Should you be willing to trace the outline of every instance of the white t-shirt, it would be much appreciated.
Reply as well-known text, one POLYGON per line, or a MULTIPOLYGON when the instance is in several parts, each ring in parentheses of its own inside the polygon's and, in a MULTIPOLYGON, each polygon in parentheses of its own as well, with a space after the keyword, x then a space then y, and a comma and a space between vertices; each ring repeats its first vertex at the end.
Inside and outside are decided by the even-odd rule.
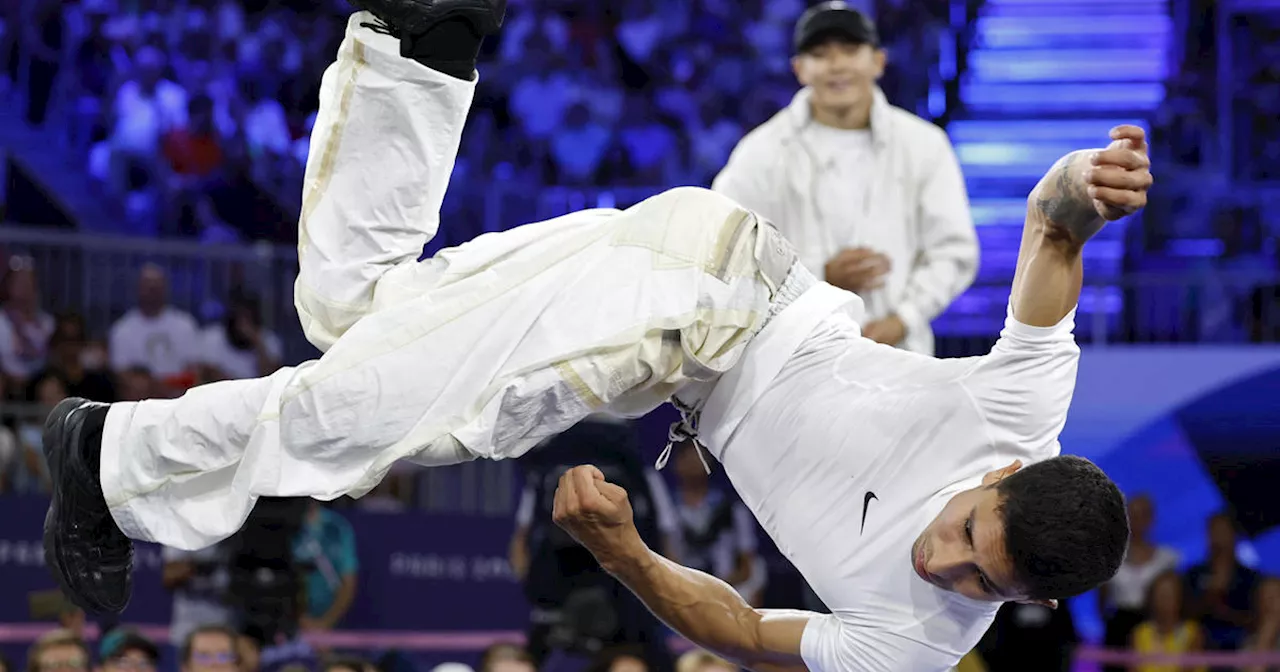
POLYGON ((113 325, 109 334, 109 352, 112 370, 119 371, 135 367, 146 367, 155 377, 162 378, 186 372, 196 361, 194 350, 197 344, 198 328, 193 317, 187 313, 173 308, 166 308, 154 318, 145 316, 137 309, 130 310, 113 325))
POLYGON ((1161 546, 1156 548, 1154 554, 1145 564, 1132 564, 1126 559, 1108 585, 1111 605, 1121 609, 1137 611, 1143 610, 1146 602, 1148 588, 1154 579, 1166 570, 1176 569, 1180 559, 1177 552, 1167 547, 1161 546))
POLYGON ((11 376, 26 378, 32 376, 45 367, 48 342, 55 329, 55 319, 42 311, 33 322, 16 325, 4 311, 0 311, 0 371, 11 376))
POLYGON ((973 601, 924 582, 913 570, 910 554, 914 540, 954 494, 980 484, 983 475, 1019 459, 1026 465, 1059 454, 1058 439, 1074 389, 1079 350, 1073 339, 1074 312, 1052 328, 1034 328, 1008 318, 998 343, 987 356, 959 359, 937 359, 880 345, 861 337, 858 323, 865 311, 857 296, 822 283, 797 299, 760 332, 740 363, 714 386, 703 407, 701 437, 722 464, 742 499, 785 556, 798 568, 832 614, 813 617, 804 632, 801 653, 812 672, 924 671, 949 669, 975 646, 996 615, 999 604, 973 601))
MULTIPOLYGON (((870 129, 838 129, 814 122, 806 127, 806 139, 818 159, 821 170, 815 171, 815 202, 833 249, 863 245, 860 229, 884 223, 870 221, 867 205, 870 188, 875 182, 873 173, 878 167, 873 155, 872 135, 870 129)), ((812 270, 820 271, 822 267, 818 266, 812 270)))

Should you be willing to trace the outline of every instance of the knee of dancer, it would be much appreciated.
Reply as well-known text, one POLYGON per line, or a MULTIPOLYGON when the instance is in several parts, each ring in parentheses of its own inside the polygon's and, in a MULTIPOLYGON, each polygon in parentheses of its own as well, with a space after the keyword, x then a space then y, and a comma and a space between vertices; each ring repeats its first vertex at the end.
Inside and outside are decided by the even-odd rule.
POLYGON ((643 203, 657 210, 665 210, 685 216, 702 216, 718 225, 727 217, 733 214, 748 212, 746 208, 733 199, 723 194, 702 187, 690 186, 682 186, 667 190, 648 199, 643 203))
POLYGON ((666 230, 677 235, 664 241, 664 245, 675 245, 687 253, 689 244, 712 254, 719 254, 715 247, 728 243, 736 237, 735 232, 747 229, 754 225, 753 213, 734 200, 720 193, 700 187, 679 187, 658 194, 636 206, 646 230, 666 230))

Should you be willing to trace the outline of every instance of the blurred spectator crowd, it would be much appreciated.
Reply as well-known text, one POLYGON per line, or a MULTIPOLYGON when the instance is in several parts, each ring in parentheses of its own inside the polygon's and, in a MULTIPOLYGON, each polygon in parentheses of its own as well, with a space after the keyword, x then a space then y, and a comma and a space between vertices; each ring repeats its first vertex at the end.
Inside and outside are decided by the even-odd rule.
POLYGON ((281 364, 281 339, 263 326, 261 310, 254 296, 234 290, 221 307, 221 318, 202 327, 190 313, 169 304, 166 272, 154 264, 144 266, 138 276, 136 304, 116 320, 105 334, 92 334, 82 316, 71 312, 52 315, 46 311, 36 269, 30 259, 13 256, 0 281, 0 402, 13 411, 5 414, 0 429, 0 492, 32 493, 48 491, 48 476, 40 449, 44 411, 70 395, 106 402, 176 397, 194 384, 234 378, 257 377, 274 371, 281 364))
MULTIPOLYGON (((291 240, 321 73, 335 55, 349 9, 345 1, 148 0, 8 0, 7 28, 0 29, 0 62, 6 60, 9 83, 25 81, 26 120, 33 125, 60 124, 103 192, 118 199, 138 232, 226 239, 291 240)), ((626 0, 602 5, 571 0, 518 0, 510 5, 505 31, 486 42, 476 103, 455 171, 455 196, 465 211, 467 184, 628 185, 654 189, 681 184, 708 184, 740 137, 787 104, 797 88, 789 61, 793 23, 804 7, 804 0, 626 0)), ((889 52, 911 55, 891 62, 883 84, 892 102, 916 111, 925 101, 947 14, 945 2, 854 2, 876 16, 889 52)))
MULTIPOLYGON (((1189 563, 1177 551, 1152 540, 1156 509, 1150 497, 1140 494, 1130 497, 1129 506, 1132 534, 1128 555, 1116 576, 1096 592, 1096 612, 1106 628, 1102 643, 1109 648, 1147 655, 1173 655, 1206 652, 1272 652, 1280 650, 1280 578, 1263 576, 1246 565, 1239 552, 1236 520, 1229 512, 1220 512, 1207 520, 1207 552, 1204 558, 1189 563)), ((1080 640, 1068 609, 1051 610, 1038 604, 1006 604, 978 650, 990 672, 1022 670, 1070 670, 1070 651, 1080 640)), ((1102 666, 1105 672, 1203 672, 1206 667, 1139 663, 1102 666)), ((1274 667, 1244 665, 1225 669, 1266 672, 1274 667)))
MULTIPOLYGON (((276 644, 265 642, 255 633, 215 624, 203 625, 193 630, 175 645, 175 660, 170 661, 161 647, 136 630, 122 627, 108 631, 92 648, 84 639, 81 628, 72 623, 71 627, 56 629, 38 639, 30 648, 24 669, 28 672, 153 672, 172 669, 177 672, 396 672, 406 669, 404 659, 394 652, 372 660, 299 644, 276 644)), ((499 643, 484 649, 475 666, 461 663, 443 663, 435 666, 432 672, 536 672, 537 668, 523 646, 513 643, 499 643)), ((648 672, 653 669, 636 650, 625 646, 600 651, 585 668, 585 672, 648 672)), ((675 672, 735 672, 738 668, 706 651, 689 651, 681 656, 674 666, 675 672)), ((0 672, 16 672, 18 668, 0 656, 0 672)))
POLYGON ((1188 13, 1182 58, 1170 79, 1160 117, 1155 120, 1156 132, 1167 134, 1174 161, 1183 166, 1207 166, 1221 158, 1218 153, 1230 148, 1230 165, 1223 166, 1235 180, 1252 182, 1280 180, 1280 171, 1274 159, 1280 151, 1280 64, 1280 17, 1265 11, 1252 12, 1228 20, 1227 44, 1219 45, 1218 3, 1207 0, 1193 0, 1186 3, 1188 13), (1221 122, 1229 122, 1233 137, 1223 139, 1218 129, 1225 126, 1221 122), (1224 52, 1229 61, 1226 73, 1219 71, 1224 52), (1220 98, 1228 102, 1225 111, 1218 106, 1220 98), (1231 114, 1230 120, 1219 120, 1221 112, 1231 114))

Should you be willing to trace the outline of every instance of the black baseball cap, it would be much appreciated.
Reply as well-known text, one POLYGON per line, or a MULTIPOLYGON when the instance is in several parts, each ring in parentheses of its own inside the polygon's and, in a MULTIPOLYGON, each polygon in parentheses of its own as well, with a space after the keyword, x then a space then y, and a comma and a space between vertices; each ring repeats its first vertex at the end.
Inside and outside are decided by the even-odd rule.
POLYGON ((802 53, 823 41, 830 38, 838 38, 858 44, 868 44, 874 47, 879 47, 879 37, 875 24, 869 17, 840 0, 834 0, 817 4, 805 11, 796 24, 794 37, 796 53, 802 53))

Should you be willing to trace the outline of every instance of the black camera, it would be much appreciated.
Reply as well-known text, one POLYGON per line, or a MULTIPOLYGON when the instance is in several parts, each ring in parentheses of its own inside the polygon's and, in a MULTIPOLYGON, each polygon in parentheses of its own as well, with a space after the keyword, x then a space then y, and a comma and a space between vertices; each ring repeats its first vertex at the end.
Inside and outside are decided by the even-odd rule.
POLYGON ((310 504, 310 499, 286 498, 260 498, 240 532, 228 540, 229 578, 227 603, 239 612, 244 626, 259 631, 267 642, 276 641, 279 635, 291 640, 299 630, 300 604, 305 568, 294 560, 293 543, 303 526, 310 504))

